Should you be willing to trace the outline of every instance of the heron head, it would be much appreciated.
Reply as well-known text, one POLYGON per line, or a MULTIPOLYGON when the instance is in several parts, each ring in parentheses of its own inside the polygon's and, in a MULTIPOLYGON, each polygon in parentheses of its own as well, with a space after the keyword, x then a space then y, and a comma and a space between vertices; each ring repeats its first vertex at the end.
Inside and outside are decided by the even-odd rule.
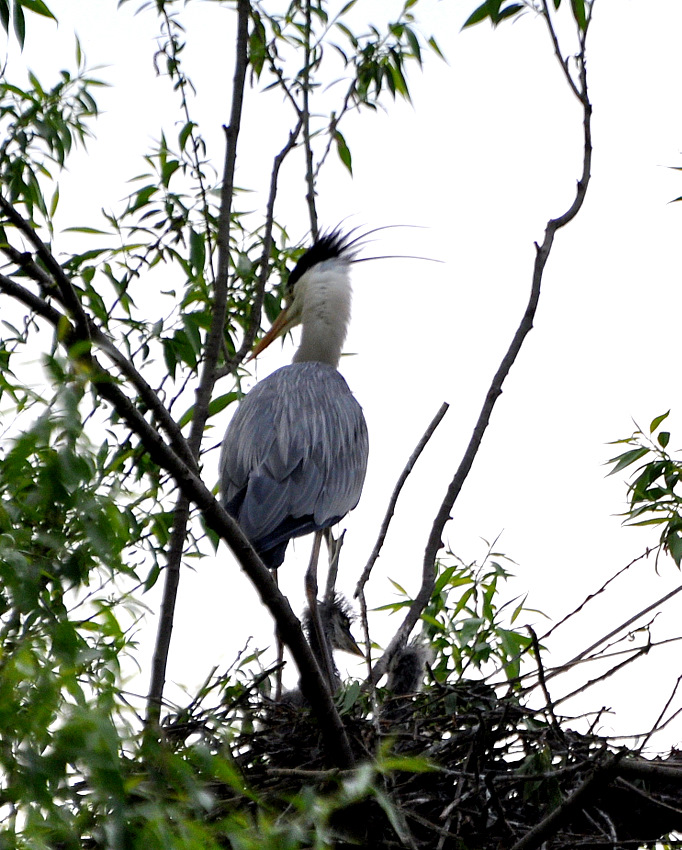
MULTIPOLYGON (((331 600, 325 600, 319 604, 319 611, 322 627, 332 649, 336 649, 359 656, 364 657, 363 652, 356 642, 351 633, 350 628, 353 618, 350 607, 343 597, 338 594, 331 600)), ((310 612, 306 611, 304 617, 304 624, 306 631, 310 634, 310 612)))
POLYGON ((302 322, 305 304, 309 299, 309 294, 315 283, 315 271, 324 265, 335 262, 347 265, 353 262, 358 250, 357 239, 352 239, 352 232, 345 234, 337 229, 320 236, 300 258, 288 278, 285 299, 285 306, 275 320, 271 328, 255 347, 250 358, 256 357, 276 339, 282 336, 302 322))

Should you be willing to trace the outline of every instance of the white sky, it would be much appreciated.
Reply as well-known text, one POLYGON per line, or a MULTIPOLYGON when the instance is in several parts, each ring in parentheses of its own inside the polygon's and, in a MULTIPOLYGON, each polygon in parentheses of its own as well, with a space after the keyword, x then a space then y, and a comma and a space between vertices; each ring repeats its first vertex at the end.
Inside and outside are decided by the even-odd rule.
MULTIPOLYGON (((350 592, 369 554, 395 480, 425 427, 444 399, 451 409, 409 480, 368 592, 371 606, 393 599, 389 577, 416 593, 429 527, 470 436, 489 383, 526 307, 535 250, 547 219, 566 210, 581 169, 580 112, 561 77, 543 26, 529 16, 494 31, 486 24, 461 33, 459 27, 476 3, 426 1, 416 7, 425 35, 435 34, 449 64, 428 55, 425 71, 411 70, 413 105, 389 102, 387 112, 350 119, 342 129, 353 152, 354 180, 334 163, 318 189, 321 223, 331 226, 345 218, 368 228, 391 224, 420 225, 424 230, 390 230, 378 236, 370 251, 438 257, 442 265, 405 259, 361 264, 354 269, 354 314, 342 370, 365 411, 372 445, 364 497, 347 522, 342 584, 350 592)), ((667 203, 682 193, 681 175, 666 166, 682 165, 681 55, 682 7, 676 0, 598 0, 589 43, 590 93, 594 108, 592 181, 583 212, 555 239, 535 324, 493 414, 482 448, 446 529, 448 543, 465 561, 483 556, 485 537, 518 563, 510 594, 529 593, 528 604, 556 621, 657 538, 656 532, 620 528, 626 490, 621 475, 606 479, 604 462, 619 451, 607 445, 671 407, 672 443, 682 444, 678 355, 680 205, 667 203)), ((124 181, 144 170, 140 159, 163 125, 171 134, 176 98, 153 69, 155 22, 151 12, 133 17, 134 1, 117 12, 113 0, 52 0, 60 26, 30 18, 25 58, 40 75, 73 62, 73 31, 77 30, 90 65, 109 65, 99 74, 114 86, 99 96, 104 112, 87 156, 76 157, 62 186, 62 225, 99 224, 98 210, 113 206, 130 190, 124 181)), ((259 647, 271 643, 269 619, 224 548, 219 559, 201 562, 183 577, 170 670, 172 680, 192 688, 214 664, 228 664, 250 633, 259 647)), ((186 69, 198 89, 195 109, 218 171, 223 163, 222 124, 228 121, 234 18, 228 9, 197 2, 187 9, 186 69)), ((674 563, 663 561, 657 576, 653 563, 644 563, 549 644, 548 666, 565 660, 682 581, 674 563)), ((680 672, 675 645, 634 665, 599 691, 590 691, 582 707, 612 706, 618 716, 602 724, 603 733, 646 731, 657 715, 680 672)), ((248 96, 237 183, 262 191, 268 182, 272 155, 283 146, 287 132, 278 95, 248 96)), ((293 239, 304 236, 306 225, 300 161, 293 161, 284 177, 278 217, 287 222, 293 239)), ((300 609, 306 543, 301 541, 281 572, 284 589, 300 609)), ((675 598, 657 623, 655 635, 679 634, 681 600, 675 598)), ((258 378, 290 359, 292 343, 270 349, 258 365, 258 378)), ((385 644, 398 620, 375 617, 375 638, 385 644)), ((676 723, 660 745, 682 742, 682 724, 676 723)), ((355 11, 371 17, 377 5, 364 2, 355 11)), ((156 625, 150 620, 142 640, 151 643, 156 625)), ((212 486, 217 474, 208 461, 205 479, 212 486)), ((262 200, 258 193, 243 204, 257 210, 262 200)), ((14 54, 10 74, 23 60, 14 54)), ((532 617, 541 632, 547 621, 532 617)))

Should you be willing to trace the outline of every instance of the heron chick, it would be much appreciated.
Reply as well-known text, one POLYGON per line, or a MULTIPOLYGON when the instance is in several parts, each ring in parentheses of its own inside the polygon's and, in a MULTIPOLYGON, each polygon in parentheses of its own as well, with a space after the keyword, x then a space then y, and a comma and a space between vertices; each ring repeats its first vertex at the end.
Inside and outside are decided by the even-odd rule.
MULTIPOLYGON (((344 651, 364 658, 364 654, 354 639, 350 629, 353 618, 352 611, 348 602, 342 595, 336 594, 333 599, 318 602, 318 612, 323 636, 330 654, 335 650, 344 651)), ((310 609, 306 608, 302 618, 303 628, 307 635, 313 653, 321 669, 325 669, 325 654, 318 640, 310 609)), ((283 694, 282 701, 294 707, 305 705, 305 700, 300 690, 296 689, 283 694)), ((329 684, 332 693, 337 691, 341 683, 340 676, 337 668, 332 660, 332 679, 329 684)))
POLYGON ((434 658, 434 649, 421 638, 417 637, 410 643, 397 652, 393 658, 389 667, 386 689, 394 696, 404 696, 420 692, 423 686, 424 675, 428 666, 434 658))

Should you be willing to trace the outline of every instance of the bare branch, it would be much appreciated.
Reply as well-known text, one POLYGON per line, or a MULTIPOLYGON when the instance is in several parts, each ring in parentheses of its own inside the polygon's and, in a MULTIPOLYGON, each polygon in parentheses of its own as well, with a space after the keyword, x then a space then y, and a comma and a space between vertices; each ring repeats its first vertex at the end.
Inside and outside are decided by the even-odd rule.
POLYGON ((306 166, 306 176, 307 188, 306 199, 308 207, 312 238, 316 241, 319 231, 316 204, 315 180, 313 156, 310 132, 310 110, 309 101, 311 77, 311 60, 313 53, 311 46, 312 15, 311 0, 306 0, 305 9, 306 22, 305 29, 305 49, 302 87, 303 91, 303 130, 306 166))
POLYGON ((212 320, 205 346, 202 373, 196 393, 196 399, 189 442, 193 455, 198 455, 208 414, 208 408, 217 376, 217 365, 222 346, 227 309, 230 254, 231 209, 234 192, 234 178, 238 137, 240 129, 246 74, 248 63, 248 26, 250 7, 248 0, 238 0, 237 40, 230 123, 226 130, 226 147, 222 186, 218 236, 218 257, 212 320))
POLYGON ((682 584, 655 601, 628 619, 592 644, 569 661, 559 667, 554 669, 545 676, 547 680, 556 676, 578 663, 598 647, 612 638, 612 637, 626 629, 646 614, 656 609, 682 591, 682 584))
POLYGON ((286 157, 295 147, 302 128, 302 121, 300 117, 296 126, 290 133, 287 142, 280 152, 274 157, 268 200, 266 208, 266 216, 258 282, 252 303, 249 324, 240 348, 233 358, 218 372, 218 377, 222 377, 233 372, 249 353, 252 349, 256 334, 260 326, 261 315, 265 289, 269 273, 269 261, 272 244, 272 232, 274 224, 274 210, 278 187, 279 172, 286 157))
POLYGON ((551 725, 555 732, 559 737, 563 737, 563 732, 557 720, 554 710, 554 704, 551 698, 547 687, 544 667, 542 662, 540 646, 537 635, 533 628, 529 625, 527 628, 531 636, 533 649, 538 669, 538 676, 546 702, 546 707, 550 720, 551 725))
POLYGON ((623 574, 639 561, 649 556, 651 550, 647 550, 645 553, 635 558, 619 570, 606 581, 603 584, 598 590, 590 594, 572 611, 556 623, 546 632, 541 636, 540 640, 544 640, 556 631, 561 626, 581 611, 592 601, 606 590, 609 585, 623 574))
POLYGON ((450 406, 444 402, 418 443, 407 462, 395 486, 374 547, 355 589, 354 595, 355 599, 362 593, 371 573, 373 567, 380 554, 401 491, 416 462, 450 406))
POLYGON ((402 646, 417 622, 430 599, 435 581, 435 567, 436 555, 443 545, 442 536, 445 525, 449 520, 455 502, 470 471, 479 449, 495 405, 502 392, 502 386, 520 351, 526 337, 532 328, 539 299, 543 274, 557 231, 568 224, 577 214, 584 202, 590 178, 592 154, 591 123, 592 107, 588 96, 585 60, 585 45, 587 29, 580 35, 581 51, 577 58, 579 65, 579 98, 582 105, 583 119, 583 167, 572 204, 562 215, 547 222, 542 245, 537 245, 530 296, 525 312, 507 352, 503 358, 490 386, 467 448, 433 523, 424 554, 422 574, 422 586, 400 627, 382 656, 373 668, 372 681, 376 682, 383 675, 396 651, 402 646))
POLYGON ((661 727, 663 719, 673 700, 682 681, 682 675, 677 678, 677 679, 670 695, 653 726, 646 735, 639 747, 639 751, 641 752, 647 744, 651 738, 661 727))
MULTIPOLYGON (((248 0, 238 0, 237 42, 230 125, 226 130, 226 148, 222 187, 218 242, 218 266, 214 289, 213 316, 205 346, 202 372, 195 395, 196 399, 189 440, 191 455, 198 460, 211 397, 217 376, 216 366, 221 352, 227 308, 230 248, 229 241, 237 143, 240 126, 248 57, 247 53, 249 6, 248 0)), ((148 723, 157 723, 160 714, 181 566, 189 519, 189 497, 181 490, 174 511, 174 520, 165 575, 159 622, 153 658, 147 709, 148 723)))

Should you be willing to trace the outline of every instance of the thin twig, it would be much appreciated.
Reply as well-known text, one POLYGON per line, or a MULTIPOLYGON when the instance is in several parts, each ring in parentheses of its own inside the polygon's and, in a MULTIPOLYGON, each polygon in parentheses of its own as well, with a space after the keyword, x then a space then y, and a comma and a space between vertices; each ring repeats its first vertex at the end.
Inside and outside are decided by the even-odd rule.
POLYGON ((615 754, 605 759, 601 764, 597 764, 591 773, 560 805, 555 808, 512 846, 511 850, 530 850, 541 845, 545 839, 556 833, 562 822, 566 820, 569 815, 588 795, 594 792, 595 786, 600 785, 609 780, 616 770, 618 763, 623 756, 620 754, 615 754))
POLYGON ((381 552, 395 509, 400 493, 408 477, 425 447, 443 418, 449 407, 448 403, 443 403, 426 430, 412 453, 399 477, 392 494, 374 547, 355 589, 354 595, 355 599, 362 593, 371 573, 373 567, 381 552))
POLYGON ((606 590, 609 585, 617 579, 639 561, 649 556, 651 550, 647 549, 645 553, 635 558, 604 582, 598 590, 590 594, 573 610, 556 623, 546 632, 541 636, 540 640, 544 641, 560 627, 583 610, 587 605, 606 590))
POLYGON ((627 628, 638 620, 643 616, 659 607, 682 591, 682 584, 658 599, 636 614, 632 616, 588 647, 569 661, 559 667, 555 668, 546 675, 547 680, 561 673, 568 668, 573 666, 579 662, 601 645, 609 640, 617 634, 627 628))
POLYGON ((306 176, 307 190, 306 197, 310 222, 311 235, 314 242, 318 237, 319 229, 317 215, 314 168, 310 129, 310 112, 309 101, 311 78, 311 59, 313 54, 311 49, 312 15, 311 0, 306 0, 305 7, 305 46, 303 76, 302 84, 303 106, 302 112, 303 118, 303 131, 306 166, 306 176))
POLYGON ((528 625, 527 628, 531 636, 532 643, 538 670, 538 676, 545 699, 547 711, 549 715, 552 728, 559 737, 563 739, 564 735, 560 725, 557 720, 554 710, 554 706, 547 687, 544 669, 541 657, 540 646, 537 635, 532 626, 528 625))

